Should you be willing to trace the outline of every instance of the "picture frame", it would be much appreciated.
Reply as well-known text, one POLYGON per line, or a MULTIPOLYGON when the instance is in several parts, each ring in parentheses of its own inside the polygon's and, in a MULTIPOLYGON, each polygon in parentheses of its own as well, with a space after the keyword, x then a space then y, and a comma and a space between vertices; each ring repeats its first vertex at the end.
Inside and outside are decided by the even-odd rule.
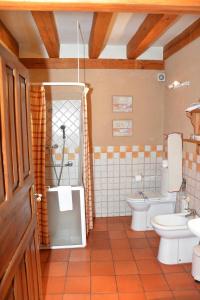
POLYGON ((113 112, 119 113, 122 112, 129 113, 127 112, 132 112, 133 98, 132 96, 127 96, 113 95, 112 98, 112 108, 113 112))
POLYGON ((113 136, 116 137, 128 136, 132 136, 132 130, 133 126, 132 124, 132 120, 113 120, 113 136))

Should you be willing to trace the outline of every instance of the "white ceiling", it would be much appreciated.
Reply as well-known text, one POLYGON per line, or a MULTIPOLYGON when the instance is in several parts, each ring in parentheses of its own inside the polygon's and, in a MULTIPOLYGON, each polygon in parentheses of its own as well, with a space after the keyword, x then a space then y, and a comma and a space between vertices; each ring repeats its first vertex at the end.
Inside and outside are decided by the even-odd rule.
MULTIPOLYGON (((48 57, 37 28, 30 12, 0 11, 0 18, 5 25, 17 40, 20 46, 20 57, 48 57)), ((87 55, 87 46, 90 34, 92 23, 93 13, 89 12, 54 12, 61 46, 60 57, 77 57, 77 21, 79 21, 86 46, 86 57, 87 55)), ((145 18, 146 14, 120 13, 115 14, 115 19, 114 24, 107 42, 107 46, 102 53, 101 57, 112 58, 126 58, 126 46, 128 42, 137 30, 145 18)), ((152 46, 145 54, 139 57, 145 59, 162 59, 162 47, 186 28, 196 20, 200 17, 199 16, 191 15, 186 15, 180 17, 152 46)), ((81 51, 81 57, 85 54, 81 51)))

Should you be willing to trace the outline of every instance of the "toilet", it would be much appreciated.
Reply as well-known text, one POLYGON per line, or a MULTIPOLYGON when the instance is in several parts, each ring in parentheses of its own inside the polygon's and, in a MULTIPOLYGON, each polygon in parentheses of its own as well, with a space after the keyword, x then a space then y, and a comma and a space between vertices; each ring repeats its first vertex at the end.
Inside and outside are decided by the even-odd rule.
POLYGON ((126 200, 131 209, 132 213, 132 218, 131 229, 138 231, 152 230, 151 218, 157 215, 164 214, 171 214, 175 212, 176 195, 180 188, 182 183, 182 135, 177 133, 173 133, 168 135, 167 148, 168 146, 168 160, 162 160, 161 177, 161 192, 149 192, 151 191, 139 192, 133 193, 132 195, 128 196, 126 200))
POLYGON ((172 264, 188 263, 192 261, 193 247, 199 243, 199 238, 193 235, 189 229, 187 224, 190 219, 195 217, 188 217, 186 212, 183 213, 169 214, 155 216, 151 219, 151 223, 154 229, 160 237, 160 241, 158 255, 158 260, 162 263, 171 265, 172 264))

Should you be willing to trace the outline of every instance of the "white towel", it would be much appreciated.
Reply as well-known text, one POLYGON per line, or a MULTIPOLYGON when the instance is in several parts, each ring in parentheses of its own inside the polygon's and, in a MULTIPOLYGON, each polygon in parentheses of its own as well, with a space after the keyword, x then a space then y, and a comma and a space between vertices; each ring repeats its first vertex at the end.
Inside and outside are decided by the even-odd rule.
POLYGON ((58 195, 58 199, 59 207, 60 211, 66 211, 71 210, 73 209, 72 200, 72 191, 71 186, 59 186, 57 187, 58 195))
POLYGON ((168 134, 168 185, 169 183, 168 191, 171 192, 179 191, 180 188, 182 183, 182 138, 181 134, 178 133, 168 134))

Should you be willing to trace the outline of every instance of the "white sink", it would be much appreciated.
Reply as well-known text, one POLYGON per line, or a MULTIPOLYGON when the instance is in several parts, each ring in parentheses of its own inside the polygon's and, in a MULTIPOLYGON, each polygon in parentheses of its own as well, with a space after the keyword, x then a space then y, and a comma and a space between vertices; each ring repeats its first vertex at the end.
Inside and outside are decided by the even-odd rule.
POLYGON ((196 218, 188 221, 188 226, 191 232, 195 235, 200 238, 200 218, 196 218))

